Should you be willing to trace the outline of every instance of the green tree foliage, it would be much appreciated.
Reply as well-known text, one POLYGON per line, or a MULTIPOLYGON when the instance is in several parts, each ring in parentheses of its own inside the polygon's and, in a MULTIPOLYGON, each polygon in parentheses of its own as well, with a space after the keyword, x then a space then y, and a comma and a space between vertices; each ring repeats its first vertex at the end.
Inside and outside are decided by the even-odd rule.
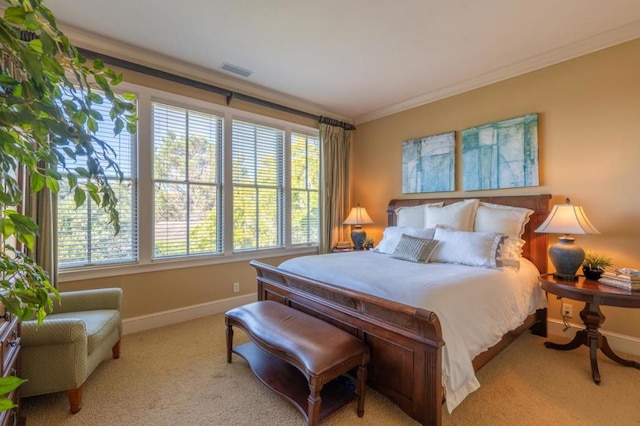
MULTIPOLYGON (((202 135, 194 132, 188 136, 188 143, 185 135, 169 130, 165 136, 154 144, 154 179, 156 179, 155 196, 155 209, 156 238, 154 250, 156 255, 163 256, 218 252, 221 248, 221 242, 218 238, 218 194, 220 186, 220 179, 218 167, 219 155, 219 141, 214 137, 202 135), (172 228, 174 230, 167 235, 161 230, 172 228), (187 218, 187 206, 190 213, 187 218)), ((189 112, 190 125, 199 120, 198 113, 189 112)))
POLYGON ((23 191, 18 178, 22 169, 28 173, 31 192, 36 193, 46 187, 54 193, 58 192, 63 179, 72 193, 77 206, 84 204, 88 197, 107 214, 116 233, 119 229, 117 198, 107 178, 106 169, 121 177, 113 149, 96 135, 103 116, 92 107, 107 99, 113 104, 109 112, 116 134, 127 128, 131 133, 136 131, 136 111, 129 95, 117 96, 112 90, 123 78, 98 60, 88 63, 57 27, 55 17, 39 0, 4 0, 7 5, 0 20, 1 73, 0 78, 0 226, 1 233, 0 260, 0 299, 8 310, 22 319, 35 317, 41 322, 46 315, 46 308, 53 308, 48 293, 54 291, 45 271, 21 251, 20 247, 33 248, 38 234, 38 226, 15 207, 23 204, 23 191), (105 95, 95 93, 92 87, 98 87, 105 95), (74 159, 73 164, 66 163, 68 158, 74 159))

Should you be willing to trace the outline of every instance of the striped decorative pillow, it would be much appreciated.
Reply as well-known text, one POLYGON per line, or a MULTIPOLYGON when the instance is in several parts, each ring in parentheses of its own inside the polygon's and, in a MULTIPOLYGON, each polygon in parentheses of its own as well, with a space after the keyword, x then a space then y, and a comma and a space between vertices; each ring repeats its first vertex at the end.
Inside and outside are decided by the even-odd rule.
POLYGON ((403 234, 395 249, 391 255, 394 258, 415 262, 426 263, 435 249, 438 243, 438 241, 431 239, 426 239, 414 237, 406 234, 403 234))

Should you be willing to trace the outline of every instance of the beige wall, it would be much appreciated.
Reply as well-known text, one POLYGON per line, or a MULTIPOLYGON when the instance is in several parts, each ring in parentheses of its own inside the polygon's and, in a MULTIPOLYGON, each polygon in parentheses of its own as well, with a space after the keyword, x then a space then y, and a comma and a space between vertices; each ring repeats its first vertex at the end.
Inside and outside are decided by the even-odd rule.
MULTIPOLYGON (((156 313, 248 294, 256 292, 256 276, 255 269, 247 261, 169 270, 155 272, 143 273, 60 283, 59 291, 69 291, 93 288, 118 287, 122 288, 124 292, 123 301, 123 318, 128 318, 156 313), (232 293, 233 282, 240 283, 240 293, 232 293)), ((259 260, 266 264, 276 265, 289 258, 287 256, 259 260)))
MULTIPOLYGON (((386 222, 386 204, 392 198, 411 198, 401 192, 401 145, 404 140, 456 130, 457 145, 456 168, 456 190, 451 196, 502 195, 552 193, 552 204, 561 202, 569 196, 574 204, 582 205, 592 222, 601 231, 600 235, 576 236, 576 242, 587 250, 594 250, 612 257, 616 265, 640 268, 640 196, 638 192, 640 181, 640 39, 463 94, 359 125, 355 133, 353 149, 352 201, 366 207, 376 224, 367 226, 367 234, 379 241, 386 222), (540 186, 531 188, 470 192, 461 191, 461 172, 460 131, 466 128, 534 112, 539 113, 539 142, 540 186)), ((640 310, 603 307, 606 317, 605 329, 640 338, 640 310)), ((559 306, 554 297, 550 299, 550 315, 559 318, 559 306)), ((575 321, 582 304, 574 301, 566 301, 574 305, 575 321)))

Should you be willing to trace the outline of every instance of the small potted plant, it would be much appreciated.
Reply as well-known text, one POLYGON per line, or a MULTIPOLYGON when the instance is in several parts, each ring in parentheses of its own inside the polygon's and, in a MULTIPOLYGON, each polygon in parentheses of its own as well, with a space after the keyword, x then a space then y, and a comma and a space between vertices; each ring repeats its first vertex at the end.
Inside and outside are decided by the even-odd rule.
POLYGON ((611 258, 604 256, 594 252, 587 252, 587 253, 583 262, 583 272, 586 278, 592 280, 598 280, 607 267, 611 266, 612 264, 611 258))

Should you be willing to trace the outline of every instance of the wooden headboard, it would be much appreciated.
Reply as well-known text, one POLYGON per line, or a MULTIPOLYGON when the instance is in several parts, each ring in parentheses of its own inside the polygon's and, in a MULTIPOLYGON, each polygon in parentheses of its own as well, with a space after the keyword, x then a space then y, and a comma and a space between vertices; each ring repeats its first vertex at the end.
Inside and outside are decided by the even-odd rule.
POLYGON ((549 213, 549 201, 551 198, 551 194, 541 194, 539 195, 512 196, 476 197, 454 198, 447 198, 395 199, 390 201, 387 209, 388 221, 388 226, 394 226, 397 222, 396 209, 400 207, 408 207, 437 202, 442 202, 446 205, 461 201, 465 199, 476 198, 482 201, 490 203, 518 207, 523 207, 528 208, 534 211, 530 218, 529 223, 525 226, 525 231, 522 237, 527 242, 523 249, 523 256, 536 265, 541 274, 547 273, 547 257, 548 241, 547 234, 535 233, 534 230, 545 220, 549 213))

